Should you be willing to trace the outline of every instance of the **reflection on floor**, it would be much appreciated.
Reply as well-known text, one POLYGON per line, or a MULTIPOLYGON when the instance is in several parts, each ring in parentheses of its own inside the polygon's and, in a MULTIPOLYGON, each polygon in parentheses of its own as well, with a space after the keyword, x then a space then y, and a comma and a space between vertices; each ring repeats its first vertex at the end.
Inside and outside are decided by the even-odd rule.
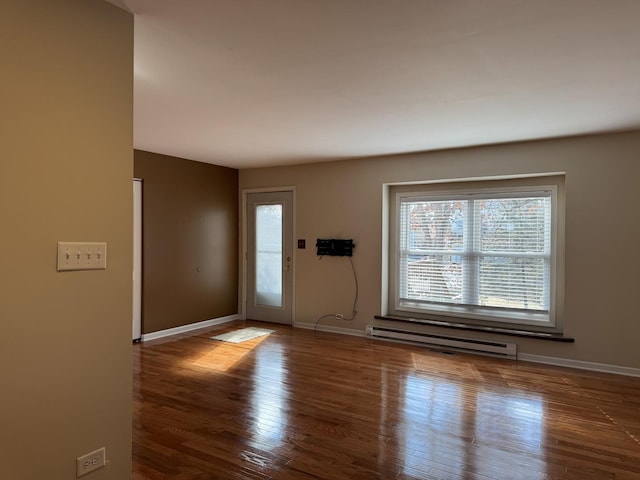
POLYGON ((446 355, 417 347, 253 322, 237 322, 189 335, 134 346, 134 480, 275 479, 420 479, 432 480, 485 479, 640 479, 640 379, 476 356, 446 355), (270 335, 236 345, 212 341, 209 337, 242 326, 265 326, 278 331, 270 335))

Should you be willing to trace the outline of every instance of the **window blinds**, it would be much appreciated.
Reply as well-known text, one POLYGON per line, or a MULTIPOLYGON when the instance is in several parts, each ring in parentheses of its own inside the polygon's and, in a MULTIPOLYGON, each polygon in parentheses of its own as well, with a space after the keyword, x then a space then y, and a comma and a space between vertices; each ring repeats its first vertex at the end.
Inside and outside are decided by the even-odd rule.
POLYGON ((523 192, 510 191, 505 193, 476 193, 442 197, 421 196, 413 194, 399 195, 398 210, 398 303, 426 309, 435 308, 441 311, 449 306, 490 315, 494 312, 510 311, 544 317, 548 321, 550 294, 551 239, 551 191, 523 192))

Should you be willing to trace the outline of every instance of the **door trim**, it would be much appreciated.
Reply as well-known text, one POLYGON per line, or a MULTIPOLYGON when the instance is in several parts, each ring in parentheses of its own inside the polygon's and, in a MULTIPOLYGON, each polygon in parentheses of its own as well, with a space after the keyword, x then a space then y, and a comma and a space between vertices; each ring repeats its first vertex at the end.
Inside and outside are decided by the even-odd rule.
POLYGON ((132 339, 134 342, 141 341, 143 335, 142 332, 142 290, 143 274, 142 270, 143 266, 142 258, 143 238, 143 192, 144 184, 142 179, 133 178, 133 188, 133 260, 132 313, 132 339))
POLYGON ((240 251, 239 265, 240 269, 239 301, 238 310, 240 319, 246 320, 247 284, 247 271, 248 267, 247 263, 248 245, 247 231, 248 229, 247 206, 249 194, 280 192, 292 192, 292 242, 291 246, 293 259, 292 286, 292 296, 291 300, 292 318, 291 326, 295 325, 295 321, 296 305, 295 301, 296 277, 296 258, 297 254, 296 243, 296 186, 282 186, 280 187, 256 188, 242 189, 242 202, 240 214, 241 239, 242 243, 240 251))

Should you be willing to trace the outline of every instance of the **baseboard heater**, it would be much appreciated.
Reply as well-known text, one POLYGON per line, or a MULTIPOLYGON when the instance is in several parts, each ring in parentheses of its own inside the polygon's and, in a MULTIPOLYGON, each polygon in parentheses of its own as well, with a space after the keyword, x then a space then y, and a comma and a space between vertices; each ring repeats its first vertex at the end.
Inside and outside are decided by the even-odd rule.
POLYGON ((510 358, 517 358, 517 345, 514 343, 506 343, 459 337, 448 336, 404 330, 379 326, 368 325, 366 331, 367 335, 373 337, 383 339, 393 340, 435 347, 442 350, 448 350, 510 358))

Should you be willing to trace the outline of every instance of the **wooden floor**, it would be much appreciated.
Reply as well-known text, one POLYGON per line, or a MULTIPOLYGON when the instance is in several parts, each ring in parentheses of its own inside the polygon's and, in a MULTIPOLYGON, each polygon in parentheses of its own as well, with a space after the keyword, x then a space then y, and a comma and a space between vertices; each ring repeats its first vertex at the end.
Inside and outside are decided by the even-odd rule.
POLYGON ((185 336, 134 345, 134 431, 133 436, 134 480, 272 479, 515 479, 640 479, 640 379, 475 356, 451 355, 429 351, 425 348, 260 323, 239 322, 185 336), (276 329, 274 334, 238 344, 210 340, 211 336, 248 325, 276 329))

